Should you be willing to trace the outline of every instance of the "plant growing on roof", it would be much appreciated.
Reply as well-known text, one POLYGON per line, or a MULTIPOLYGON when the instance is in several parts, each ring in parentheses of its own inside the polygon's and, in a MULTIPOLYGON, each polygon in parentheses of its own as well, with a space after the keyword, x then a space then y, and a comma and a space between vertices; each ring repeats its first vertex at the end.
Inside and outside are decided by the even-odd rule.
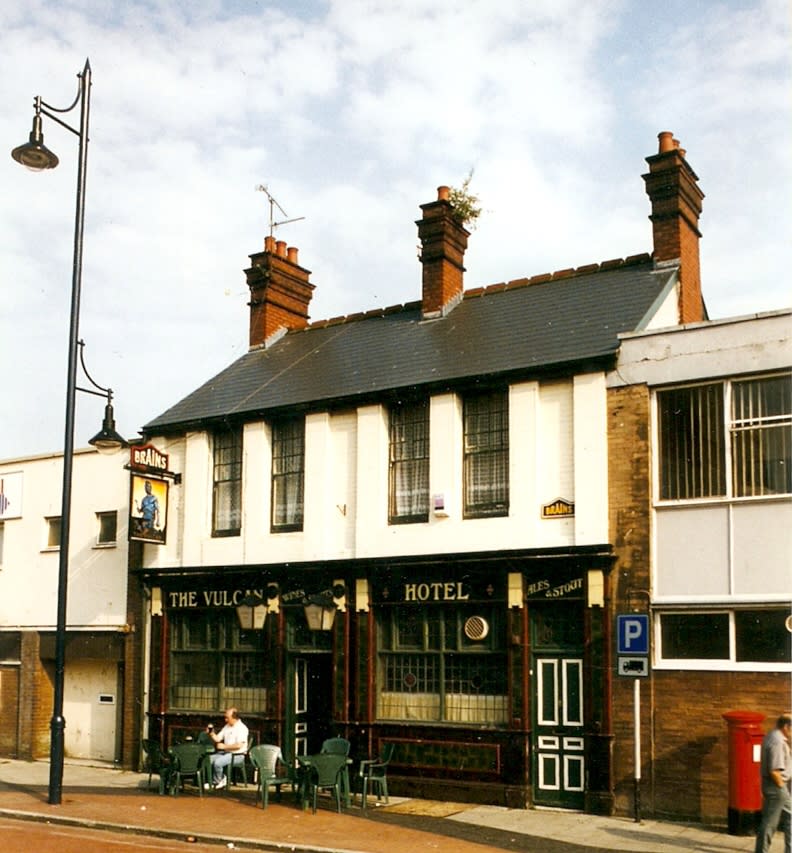
POLYGON ((449 189, 449 201, 452 207, 452 215, 462 225, 474 229, 477 221, 482 211, 478 196, 470 192, 470 185, 473 175, 473 169, 471 169, 459 188, 453 187, 449 189))

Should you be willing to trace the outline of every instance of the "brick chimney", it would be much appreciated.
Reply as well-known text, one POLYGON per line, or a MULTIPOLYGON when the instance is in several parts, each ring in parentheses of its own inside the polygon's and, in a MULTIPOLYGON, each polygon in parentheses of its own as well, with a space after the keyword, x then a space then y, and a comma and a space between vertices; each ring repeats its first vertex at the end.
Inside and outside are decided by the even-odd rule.
POLYGON ((440 186, 437 201, 421 205, 424 217, 416 222, 421 243, 422 282, 422 312, 424 319, 444 316, 462 299, 464 266, 463 261, 469 233, 453 216, 448 187, 440 186))
POLYGON ((298 250, 293 247, 287 247, 285 241, 275 241, 274 237, 267 236, 264 251, 250 256, 252 265, 245 273, 251 295, 249 341, 250 348, 265 345, 278 330, 304 329, 308 322, 308 308, 314 287, 309 281, 310 271, 298 266, 298 250))
POLYGON ((670 132, 659 133, 659 153, 646 158, 650 171, 643 176, 652 207, 650 218, 653 224, 654 263, 675 262, 679 263, 679 323, 697 322, 707 318, 702 296, 699 254, 699 242, 701 235, 698 226, 704 195, 698 187, 698 178, 685 159, 685 152, 670 132))

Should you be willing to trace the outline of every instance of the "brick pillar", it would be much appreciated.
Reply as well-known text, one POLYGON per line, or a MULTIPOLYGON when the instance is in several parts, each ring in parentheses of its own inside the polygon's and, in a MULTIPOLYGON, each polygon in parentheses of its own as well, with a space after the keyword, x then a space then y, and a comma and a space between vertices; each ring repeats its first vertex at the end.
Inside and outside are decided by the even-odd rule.
POLYGON ((416 221, 421 242, 422 284, 422 313, 425 318, 442 316, 452 309, 462 297, 464 268, 463 263, 469 232, 453 217, 453 209, 448 199, 449 191, 447 187, 438 187, 438 201, 422 205, 423 218, 416 221))
MULTIPOLYGON (((644 384, 608 390, 608 437, 609 537, 613 545, 616 562, 610 577, 612 594, 610 620, 612 626, 617 613, 631 612, 636 601, 644 611, 649 606, 650 574, 651 477, 650 420, 650 391, 644 384)), ((613 770, 615 811, 619 814, 633 814, 633 679, 615 676, 613 680, 612 724, 614 737, 613 770)), ((646 765, 652 753, 650 689, 648 678, 642 693, 641 726, 643 763, 642 803, 645 815, 653 813, 655 807, 651 768, 646 765)))
POLYGON ((700 232, 698 226, 704 195, 698 186, 698 178, 685 159, 685 152, 671 133, 666 131, 659 134, 659 154, 645 158, 651 170, 643 176, 652 206, 651 220, 653 225, 654 252, 653 256, 656 263, 679 262, 679 322, 684 323, 697 322, 707 318, 702 298, 699 253, 700 232))

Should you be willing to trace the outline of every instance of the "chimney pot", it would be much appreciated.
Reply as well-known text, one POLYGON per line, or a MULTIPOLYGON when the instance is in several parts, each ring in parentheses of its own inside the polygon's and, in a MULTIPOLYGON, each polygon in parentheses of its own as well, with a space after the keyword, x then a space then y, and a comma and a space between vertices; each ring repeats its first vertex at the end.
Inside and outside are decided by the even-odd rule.
POLYGON ((444 185, 438 187, 437 190, 438 197, 438 201, 447 201, 449 198, 449 187, 444 185))
POLYGON ((310 271, 299 266, 297 247, 287 247, 285 241, 276 241, 271 235, 265 238, 265 251, 251 256, 251 267, 245 271, 248 286, 250 290, 249 343, 251 348, 267 345, 268 341, 275 340, 281 331, 303 329, 308 323, 309 315, 308 311, 314 287, 310 282, 310 271))
POLYGON ((665 131, 658 134, 659 144, 659 153, 664 153, 673 150, 675 146, 674 147, 673 132, 665 131))

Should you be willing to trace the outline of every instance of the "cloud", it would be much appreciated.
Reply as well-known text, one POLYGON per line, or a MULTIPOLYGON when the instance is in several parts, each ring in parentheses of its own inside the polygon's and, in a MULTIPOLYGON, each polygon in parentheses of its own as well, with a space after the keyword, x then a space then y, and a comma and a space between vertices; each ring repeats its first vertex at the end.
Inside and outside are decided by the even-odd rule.
MULTIPOLYGON (((777 274, 792 262, 788 238, 792 215, 784 188, 790 179, 789 22, 783 1, 706 3, 671 0, 662 6, 576 0, 469 2, 403 0, 312 2, 57 2, 36 0, 0 9, 6 71, 0 78, 0 134, 8 150, 27 138, 35 93, 59 107, 70 104, 85 57, 90 55, 93 77, 81 326, 91 373, 114 388, 118 426, 130 434, 242 354, 247 346, 247 291, 243 271, 269 231, 269 206, 256 186, 264 183, 294 222, 277 228, 277 236, 296 246, 317 287, 310 311, 315 319, 410 301, 421 293, 415 221, 439 184, 459 184, 471 168, 484 213, 466 256, 468 287, 651 250, 649 208, 641 177, 661 129, 678 134, 707 195, 702 220, 704 289, 712 315, 721 316, 788 305, 790 295, 777 274)), ((61 158, 61 167, 45 175, 30 175, 7 158, 0 162, 0 258, 4 300, 0 326, 6 404, 14 414, 0 425, 0 457, 60 447, 72 252, 76 148, 72 136, 46 119, 45 141, 61 158)), ((95 400, 78 400, 78 443, 94 432, 101 413, 95 400)))

